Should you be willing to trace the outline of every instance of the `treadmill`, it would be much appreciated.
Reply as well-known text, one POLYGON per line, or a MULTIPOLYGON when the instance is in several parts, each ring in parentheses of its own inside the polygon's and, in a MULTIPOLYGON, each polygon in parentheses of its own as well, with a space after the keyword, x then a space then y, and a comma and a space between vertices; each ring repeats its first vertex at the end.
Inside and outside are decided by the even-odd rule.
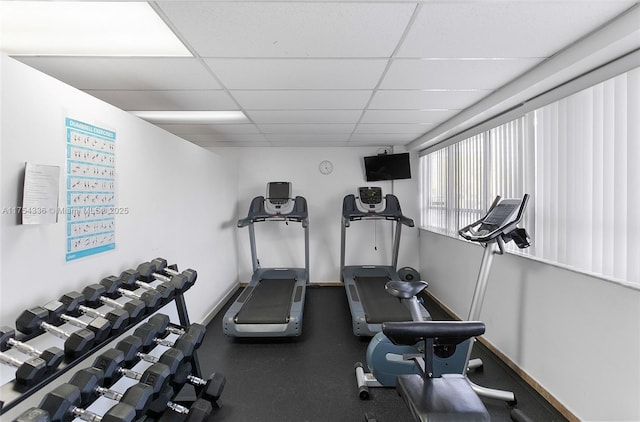
MULTIPOLYGON (((373 336, 380 331, 382 322, 411 321, 412 317, 407 307, 385 290, 386 283, 390 281, 401 281, 396 270, 397 266, 402 224, 412 228, 415 221, 403 215, 397 197, 391 193, 383 196, 381 187, 360 187, 358 197, 352 194, 345 196, 343 200, 343 209, 341 233, 341 276, 345 287, 351 313, 353 333, 357 336, 373 336), (392 266, 370 265, 345 266, 346 242, 346 232, 352 222, 362 220, 381 220, 396 221, 392 253, 392 266)), ((423 317, 430 317, 425 309, 423 317)))
POLYGON ((309 276, 309 252, 308 213, 306 199, 300 196, 291 199, 291 182, 269 182, 266 197, 260 196, 253 198, 247 217, 238 221, 238 227, 248 227, 250 239, 253 273, 251 281, 227 311, 223 320, 224 335, 230 337, 286 337, 299 336, 302 331, 302 324, 306 287, 309 276), (261 268, 257 257, 256 250, 254 223, 265 221, 299 222, 304 229, 305 243, 305 268, 261 268))

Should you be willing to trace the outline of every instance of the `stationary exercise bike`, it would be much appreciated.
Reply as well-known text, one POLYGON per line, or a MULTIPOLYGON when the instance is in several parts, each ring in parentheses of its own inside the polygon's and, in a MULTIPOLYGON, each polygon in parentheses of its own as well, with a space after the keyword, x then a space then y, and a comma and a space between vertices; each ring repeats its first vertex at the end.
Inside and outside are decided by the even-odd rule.
MULTIPOLYGON (((416 367, 420 369, 420 375, 409 374, 397 376, 396 388, 409 408, 415 420, 423 422, 436 420, 477 422, 490 420, 489 414, 478 396, 507 401, 511 406, 517 403, 513 392, 493 389, 480 386, 473 383, 466 377, 466 373, 435 375, 431 346, 441 342, 455 343, 464 338, 472 339, 466 350, 465 368, 469 361, 475 337, 484 333, 484 324, 478 320, 487 286, 493 257, 504 253, 506 243, 513 241, 519 249, 529 247, 529 237, 525 229, 517 227, 522 219, 530 196, 525 194, 521 199, 506 199, 496 198, 485 216, 459 230, 459 235, 470 241, 478 243, 485 248, 467 321, 451 321, 399 322, 383 323, 383 333, 397 344, 414 344, 418 338, 426 343, 424 357, 414 357, 416 367)), ((513 420, 523 420, 522 414, 514 410, 511 415, 513 420)))
MULTIPOLYGON (((356 363, 355 368, 359 397, 364 400, 369 398, 369 388, 395 386, 397 376, 407 374, 420 374, 420 370, 415 364, 413 358, 424 355, 424 340, 410 345, 393 344, 383 332, 379 332, 372 338, 367 349, 367 367, 370 372, 366 372, 361 362, 356 363)), ((431 320, 429 313, 418 300, 417 295, 427 287, 428 283, 424 281, 415 280, 417 273, 408 269, 402 269, 411 277, 402 277, 406 280, 412 279, 413 281, 390 281, 384 286, 387 292, 401 301, 409 310, 413 321, 420 321, 431 320)), ((437 346, 433 356, 434 373, 437 377, 444 373, 458 373, 463 374, 466 368, 466 351, 471 340, 467 339, 459 346, 449 344, 437 346)))

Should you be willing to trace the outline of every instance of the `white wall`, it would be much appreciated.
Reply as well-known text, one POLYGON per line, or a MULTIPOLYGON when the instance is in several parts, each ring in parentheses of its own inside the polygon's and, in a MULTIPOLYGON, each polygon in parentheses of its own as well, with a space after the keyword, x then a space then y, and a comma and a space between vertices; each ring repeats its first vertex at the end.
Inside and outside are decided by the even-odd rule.
MULTIPOLYGON (((310 258, 310 282, 334 282, 340 280, 340 236, 342 201, 345 195, 357 192, 357 187, 370 185, 381 186, 384 193, 392 193, 392 182, 381 182, 367 183, 364 176, 363 157, 377 154, 379 148, 373 147, 328 148, 303 147, 299 148, 221 148, 211 149, 232 160, 237 160, 239 175, 237 210, 239 217, 246 216, 251 199, 256 196, 265 195, 267 183, 271 181, 292 181, 293 194, 305 197, 309 206, 310 258), (322 160, 331 160, 335 169, 329 176, 319 173, 318 166, 322 160)), ((300 267, 304 266, 304 254, 303 231, 299 224, 266 223, 256 225, 256 238, 258 256, 263 267, 293 266, 300 267)), ((347 264, 378 264, 391 265, 391 223, 384 221, 372 222, 353 222, 347 233, 347 264), (377 239, 377 252, 373 247, 377 239)), ((417 158, 412 155, 412 179, 393 181, 393 192, 399 199, 404 214, 417 220, 417 158)), ((238 245, 238 276, 240 281, 249 281, 252 273, 248 229, 237 229, 236 233, 238 245)), ((398 265, 417 267, 418 229, 404 227, 398 265)), ((398 147, 393 152, 403 152, 398 147)))
MULTIPOLYGON (((495 258, 481 316, 487 325, 486 338, 546 389, 582 421, 640 421, 640 291, 607 281, 515 255, 506 254, 495 258)), ((461 317, 467 318, 479 266, 483 250, 479 246, 426 231, 420 231, 420 273, 429 283, 429 291, 461 317)))
MULTIPOLYGON (((69 262, 65 262, 65 225, 61 220, 57 224, 30 226, 17 224, 15 216, 5 214, 1 216, 0 324, 13 326, 15 319, 23 309, 43 304, 70 290, 81 290, 84 286, 158 256, 163 256, 183 269, 189 267, 196 269, 199 275, 197 283, 185 296, 192 322, 200 322, 237 282, 236 253, 234 245, 237 193, 237 170, 216 154, 194 145, 32 69, 3 55, 1 65, 1 202, 2 208, 20 205, 21 182, 25 162, 60 166, 65 169, 65 116, 116 131, 117 206, 129 208, 129 214, 116 216, 116 250, 69 262)), ((60 205, 65 204, 64 174, 61 174, 60 205)))

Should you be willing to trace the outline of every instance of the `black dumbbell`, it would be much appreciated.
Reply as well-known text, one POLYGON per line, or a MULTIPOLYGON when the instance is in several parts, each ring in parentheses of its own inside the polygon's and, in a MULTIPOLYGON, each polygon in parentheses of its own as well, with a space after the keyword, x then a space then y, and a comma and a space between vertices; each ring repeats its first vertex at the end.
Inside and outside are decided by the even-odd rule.
MULTIPOLYGON (((148 284, 151 282, 156 280, 152 279, 148 279, 144 281, 141 280, 141 274, 136 270, 132 269, 128 269, 119 274, 122 281, 122 287, 126 289, 133 290, 140 288, 156 291, 161 295, 163 304, 167 303, 175 297, 176 293, 176 286, 170 280, 162 280, 160 284, 156 285, 148 284)), ((140 266, 138 268, 145 268, 140 266)))
POLYGON ((80 390, 81 396, 80 405, 86 405, 91 403, 99 397, 105 397, 112 400, 131 405, 136 410, 136 414, 140 417, 145 413, 154 395, 153 388, 147 384, 137 383, 130 387, 123 393, 103 387, 104 373, 101 369, 91 367, 83 369, 75 373, 68 383, 74 385, 80 390))
POLYGON ((183 335, 187 333, 197 338, 196 348, 200 346, 206 333, 206 328, 204 325, 196 323, 191 324, 186 330, 180 327, 171 326, 169 317, 165 314, 154 314, 147 322, 155 326, 159 335, 166 333, 170 333, 179 335, 183 335))
MULTIPOLYGON (((144 353, 144 348, 142 340, 133 334, 122 339, 116 346, 116 348, 124 353, 124 357, 125 367, 133 367, 140 359, 152 363, 158 362, 157 357, 148 355, 144 353)), ((173 346, 167 349, 171 353, 175 353, 174 350, 179 351, 183 357, 183 359, 187 359, 192 356, 184 353, 193 353, 193 345, 188 341, 176 341, 173 346)), ((172 374, 176 374, 176 369, 173 368, 166 362, 161 362, 169 365, 172 374)))
POLYGON ((89 322, 86 322, 74 317, 65 314, 61 314, 61 319, 66 322, 79 328, 84 328, 94 332, 96 342, 100 343, 104 341, 109 338, 111 331, 111 325, 109 321, 104 318, 100 317, 95 318, 89 322))
POLYGON ((32 386, 41 380, 48 370, 44 360, 36 357, 30 358, 25 361, 19 360, 5 353, 0 352, 0 363, 17 368, 15 376, 15 380, 19 384, 27 386, 32 386))
POLYGON ((137 416, 135 410, 131 405, 124 403, 119 403, 112 407, 102 416, 79 407, 81 402, 81 394, 78 387, 69 383, 65 383, 58 386, 45 395, 38 408, 48 412, 50 417, 51 422, 69 422, 77 418, 90 422, 133 422, 137 416))
POLYGON ((162 363, 168 366, 172 376, 171 383, 177 386, 181 386, 188 383, 194 386, 197 392, 199 397, 210 401, 215 404, 222 393, 227 380, 222 374, 214 373, 205 379, 192 375, 192 367, 191 363, 187 361, 187 357, 181 350, 172 347, 168 348, 159 356, 153 356, 142 352, 143 346, 141 339, 134 335, 126 337, 117 344, 116 348, 124 353, 125 361, 134 361, 138 358, 150 363, 162 363))
POLYGON ((127 356, 127 361, 137 358, 131 350, 147 352, 157 345, 161 345, 169 348, 173 348, 181 351, 187 359, 191 357, 196 349, 196 338, 188 333, 178 337, 175 341, 170 341, 166 339, 162 339, 155 337, 153 329, 149 330, 145 322, 138 330, 134 331, 133 335, 128 336, 121 340, 119 344, 123 344, 119 348, 124 351, 127 356))
POLYGON ((141 321, 145 315, 146 307, 145 303, 137 299, 130 299, 124 303, 119 303, 113 298, 114 294, 110 293, 111 288, 115 293, 115 297, 121 296, 116 290, 121 284, 120 279, 114 276, 110 276, 102 280, 101 284, 90 284, 83 289, 82 294, 84 295, 86 304, 91 307, 97 307, 103 305, 125 312, 129 314, 129 323, 136 323, 141 321))
POLYGON ((13 422, 52 422, 48 412, 38 408, 32 407, 18 416, 13 422))
POLYGON ((180 327, 171 326, 169 317, 165 314, 154 314, 147 322, 156 326, 159 333, 167 332, 181 336, 187 332, 197 338, 196 349, 200 346, 206 333, 206 328, 204 325, 195 323, 190 325, 186 330, 180 327))
MULTIPOLYGON (((156 362, 149 359, 157 359, 155 356, 148 359, 142 358, 139 354, 146 356, 143 342, 141 338, 134 335, 130 335, 122 339, 116 346, 116 348, 122 351, 125 355, 125 362, 132 367, 139 358, 152 363, 156 362)), ((190 340, 190 337, 187 337, 187 341, 177 341, 170 347, 167 350, 175 349, 181 352, 185 359, 191 358, 194 349, 193 344, 190 340)))
POLYGON ((206 422, 213 411, 213 407, 211 403, 203 399, 196 399, 189 408, 170 401, 175 395, 175 392, 173 388, 168 385, 151 404, 147 412, 148 415, 156 419, 160 418, 165 412, 168 409, 180 414, 187 415, 186 419, 183 421, 196 422, 206 422))
POLYGON ((102 313, 95 309, 85 306, 86 300, 85 295, 76 291, 72 291, 63 295, 59 300, 61 302, 67 307, 65 313, 73 316, 86 315, 95 318, 101 317, 109 321, 111 328, 111 333, 114 335, 120 335, 127 327, 130 316, 126 310, 122 309, 114 309, 106 313, 102 313))
POLYGON ((30 356, 40 358, 44 361, 48 372, 55 371, 62 362, 64 358, 64 354, 62 350, 57 347, 50 347, 42 351, 32 346, 15 339, 15 330, 9 327, 4 326, 0 328, 0 351, 4 352, 12 348, 30 356))
POLYGON ((26 334, 32 334, 42 330, 50 333, 55 336, 65 340, 64 345, 64 351, 67 356, 74 358, 81 356, 90 350, 95 341, 95 336, 92 331, 85 329, 80 329, 73 332, 69 333, 47 322, 49 315, 49 311, 55 314, 59 308, 60 302, 54 301, 42 307, 32 308, 23 312, 16 321, 16 328, 20 331, 26 334))
POLYGON ((119 276, 112 275, 102 279, 99 283, 100 285, 104 286, 106 290, 105 295, 112 299, 116 299, 122 296, 117 289, 122 286, 122 281, 119 276))
POLYGON ((138 266, 136 272, 138 273, 139 279, 145 282, 151 282, 157 280, 172 284, 176 290, 176 294, 180 294, 188 288, 188 283, 189 279, 187 275, 178 273, 176 274, 167 275, 160 273, 158 267, 157 268, 158 262, 144 262, 138 266))
POLYGON ((179 272, 167 266, 167 260, 159 257, 152 260, 151 263, 156 264, 156 271, 165 273, 170 276, 177 275, 183 275, 187 277, 187 283, 185 288, 183 291, 187 290, 195 284, 197 277, 197 271, 189 268, 179 272))
POLYGON ((142 301, 145 305, 145 310, 146 314, 151 314, 162 305, 162 297, 156 290, 146 290, 141 294, 128 290, 122 288, 122 280, 118 277, 112 275, 101 280, 100 284, 104 285, 108 292, 112 290, 119 295, 124 296, 130 299, 137 299, 142 301))
MULTIPOLYGON (((94 333, 95 338, 95 342, 99 343, 107 339, 111 331, 111 324, 105 318, 99 317, 95 318, 89 322, 86 322, 72 316, 66 314, 67 310, 67 305, 58 300, 59 301, 51 301, 45 306, 49 312, 48 321, 50 323, 57 326, 66 322, 76 327, 87 329, 94 333)), ((75 311, 78 311, 76 307, 75 311)))
POLYGON ((223 374, 215 372, 211 373, 206 379, 192 375, 193 370, 190 362, 185 362, 173 378, 172 383, 177 386, 182 386, 187 383, 192 385, 194 388, 198 397, 206 400, 212 403, 213 405, 218 406, 218 401, 223 391, 226 384, 226 378, 223 374))
POLYGON ((164 332, 159 331, 157 327, 150 323, 146 322, 136 328, 133 335, 139 337, 142 341, 144 350, 148 351, 156 345, 162 345, 168 347, 173 347, 182 350, 186 357, 191 357, 198 345, 198 338, 188 330, 174 341, 158 337, 164 332))
POLYGON ((124 354, 125 366, 133 366, 137 361, 142 360, 151 363, 162 363, 168 366, 172 377, 179 370, 185 359, 184 353, 178 349, 172 348, 167 348, 159 357, 143 353, 143 347, 141 339, 135 336, 127 336, 116 345, 116 349, 121 350, 124 354))
POLYGON ((96 358, 92 366, 103 371, 104 375, 104 382, 110 386, 122 376, 137 380, 141 383, 149 385, 153 388, 154 394, 158 394, 170 380, 171 374, 169 368, 165 365, 161 363, 155 363, 150 366, 142 373, 133 371, 125 367, 124 354, 121 350, 115 349, 108 349, 96 358))

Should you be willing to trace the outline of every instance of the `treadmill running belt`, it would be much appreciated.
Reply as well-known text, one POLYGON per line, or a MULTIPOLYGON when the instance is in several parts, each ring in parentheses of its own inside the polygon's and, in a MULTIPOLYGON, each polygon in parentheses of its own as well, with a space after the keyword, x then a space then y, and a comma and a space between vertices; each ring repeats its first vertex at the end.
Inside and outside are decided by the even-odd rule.
POLYGON ((292 293, 296 282, 296 279, 262 279, 253 290, 253 293, 250 298, 239 311, 236 317, 236 323, 241 324, 280 324, 287 323, 291 304, 292 293))
POLYGON ((386 277, 360 277, 356 276, 355 280, 362 305, 364 309, 366 321, 369 323, 376 323, 402 321, 412 321, 411 315, 406 306, 393 296, 386 292, 385 285, 390 280, 386 277))

